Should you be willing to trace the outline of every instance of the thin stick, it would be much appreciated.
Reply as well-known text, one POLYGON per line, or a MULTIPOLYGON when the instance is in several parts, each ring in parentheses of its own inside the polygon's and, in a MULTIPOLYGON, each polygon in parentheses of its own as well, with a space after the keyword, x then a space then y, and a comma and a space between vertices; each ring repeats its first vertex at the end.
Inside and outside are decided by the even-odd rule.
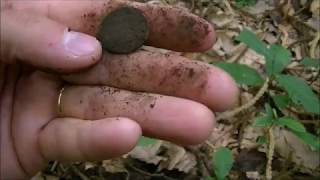
POLYGON ((266 169, 266 178, 267 180, 271 180, 272 178, 272 163, 274 151, 275 145, 274 138, 273 129, 274 128, 270 127, 268 133, 269 131, 269 144, 267 158, 268 159, 266 169))
POLYGON ((234 116, 240 112, 249 108, 255 104, 263 95, 267 90, 269 85, 269 78, 267 78, 264 83, 263 85, 258 92, 254 98, 245 104, 233 110, 224 112, 225 113, 221 113, 216 119, 218 121, 222 119, 224 119, 229 118, 234 116))

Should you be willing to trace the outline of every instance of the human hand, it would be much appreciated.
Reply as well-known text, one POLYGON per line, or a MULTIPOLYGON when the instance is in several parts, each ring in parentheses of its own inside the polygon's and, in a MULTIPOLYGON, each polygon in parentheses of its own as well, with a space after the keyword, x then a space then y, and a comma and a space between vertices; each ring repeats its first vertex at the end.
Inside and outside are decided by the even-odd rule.
POLYGON ((221 70, 199 62, 188 60, 179 56, 140 51, 127 55, 112 55, 104 52, 102 60, 96 65, 84 72, 63 76, 41 72, 39 69, 57 72, 74 72, 95 64, 101 57, 101 45, 92 37, 84 34, 95 35, 102 18, 111 11, 124 4, 140 9, 147 18, 150 28, 150 34, 146 44, 178 51, 202 51, 211 47, 214 40, 214 30, 203 20, 180 10, 168 7, 159 7, 122 1, 68 1, 64 2, 58 1, 1 1, 1 65, 0 69, 1 109, 1 179, 19 179, 31 176, 41 169, 49 160, 72 161, 99 160, 121 155, 131 150, 135 145, 141 134, 172 141, 183 145, 200 143, 207 138, 211 131, 214 122, 213 111, 220 111, 229 108, 236 102, 237 89, 231 78, 221 70), (63 88, 59 111, 57 105, 58 97, 62 86, 63 88), (72 31, 68 33, 68 26, 72 31), (93 85, 107 85, 102 87, 93 85))

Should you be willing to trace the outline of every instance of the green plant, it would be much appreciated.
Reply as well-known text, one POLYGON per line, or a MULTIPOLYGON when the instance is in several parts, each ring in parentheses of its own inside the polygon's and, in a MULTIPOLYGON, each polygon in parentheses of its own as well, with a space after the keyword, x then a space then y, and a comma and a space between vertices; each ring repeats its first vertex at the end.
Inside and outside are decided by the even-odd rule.
MULTIPOLYGON (((300 121, 293 118, 282 115, 279 118, 278 114, 282 114, 281 111, 286 108, 294 108, 305 113, 312 117, 318 116, 320 113, 320 100, 318 95, 316 95, 306 81, 299 77, 283 72, 291 62, 292 58, 290 51, 282 46, 277 44, 268 45, 261 40, 252 32, 244 28, 236 38, 236 40, 245 44, 251 49, 264 57, 265 63, 264 69, 265 73, 261 74, 251 67, 242 64, 234 63, 225 63, 225 62, 214 64, 229 73, 239 85, 258 86, 267 83, 267 86, 272 83, 272 86, 276 86, 281 90, 276 90, 276 94, 268 94, 269 99, 265 106, 266 115, 256 118, 254 125, 259 127, 263 127, 269 130, 268 133, 269 138, 262 136, 257 139, 257 144, 262 144, 269 140, 268 164, 266 170, 266 175, 267 179, 272 178, 271 171, 271 164, 274 145, 272 127, 278 126, 287 128, 315 150, 320 150, 320 138, 308 132, 300 121), (273 107, 270 106, 271 103, 273 107)), ((319 70, 320 60, 311 59, 306 57, 300 63, 307 68, 315 68, 319 70)), ((269 89, 262 87, 261 90, 254 99, 254 102, 249 102, 245 105, 252 105, 269 89)), ((244 108, 241 107, 230 112, 238 112, 244 108)))
MULTIPOLYGON (((310 86, 305 81, 298 77, 284 73, 285 68, 291 63, 291 54, 289 50, 280 45, 272 44, 269 46, 261 40, 252 32, 244 28, 236 39, 237 40, 247 45, 251 49, 263 56, 266 63, 265 68, 266 74, 260 75, 256 70, 245 65, 234 63, 217 63, 216 65, 228 72, 235 79, 238 84, 243 84, 251 86, 262 86, 264 79, 270 79, 270 82, 274 81, 278 87, 282 89, 281 93, 271 96, 272 101, 268 102, 266 106, 266 116, 257 118, 255 122, 256 126, 264 127, 271 126, 283 126, 289 129, 298 137, 318 151, 320 148, 319 138, 307 132, 304 127, 299 121, 289 117, 279 117, 276 113, 277 108, 282 109, 289 107, 289 106, 297 108, 306 112, 312 115, 320 115, 320 104, 319 97, 315 94, 310 86), (276 108, 270 107, 270 104, 275 104, 276 108)), ((320 61, 318 60, 308 58, 304 58, 300 63, 308 67, 319 68, 320 61)))
POLYGON ((278 116, 275 110, 269 104, 265 104, 265 116, 262 116, 255 119, 254 126, 257 127, 271 128, 273 126, 277 126, 284 127, 288 128, 292 132, 298 137, 303 140, 306 144, 310 145, 313 149, 318 150, 320 150, 320 142, 318 138, 314 135, 310 133, 308 133, 303 125, 299 121, 289 117, 278 117, 278 116))

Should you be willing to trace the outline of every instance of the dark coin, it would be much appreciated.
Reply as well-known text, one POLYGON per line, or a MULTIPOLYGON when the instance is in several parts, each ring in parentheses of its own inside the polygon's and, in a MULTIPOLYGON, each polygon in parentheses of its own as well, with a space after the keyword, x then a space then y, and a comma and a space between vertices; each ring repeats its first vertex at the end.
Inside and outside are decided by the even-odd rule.
POLYGON ((99 31, 97 35, 98 40, 102 43, 102 47, 103 49, 113 53, 119 53, 124 54, 132 52, 136 50, 142 46, 146 40, 148 35, 148 27, 147 22, 142 12, 134 8, 130 7, 122 7, 112 12, 104 18, 101 24, 99 31))

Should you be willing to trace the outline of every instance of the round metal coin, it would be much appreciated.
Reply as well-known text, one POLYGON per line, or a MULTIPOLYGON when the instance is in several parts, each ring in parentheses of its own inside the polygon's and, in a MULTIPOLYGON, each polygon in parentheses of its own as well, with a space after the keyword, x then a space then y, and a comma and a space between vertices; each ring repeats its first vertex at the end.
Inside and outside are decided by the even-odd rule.
POLYGON ((126 54, 132 52, 136 50, 142 46, 146 40, 148 35, 148 28, 147 21, 142 12, 137 9, 130 7, 122 7, 112 12, 104 18, 100 26, 99 31, 97 35, 98 40, 102 43, 102 47, 103 49, 113 53, 117 53, 126 54))

